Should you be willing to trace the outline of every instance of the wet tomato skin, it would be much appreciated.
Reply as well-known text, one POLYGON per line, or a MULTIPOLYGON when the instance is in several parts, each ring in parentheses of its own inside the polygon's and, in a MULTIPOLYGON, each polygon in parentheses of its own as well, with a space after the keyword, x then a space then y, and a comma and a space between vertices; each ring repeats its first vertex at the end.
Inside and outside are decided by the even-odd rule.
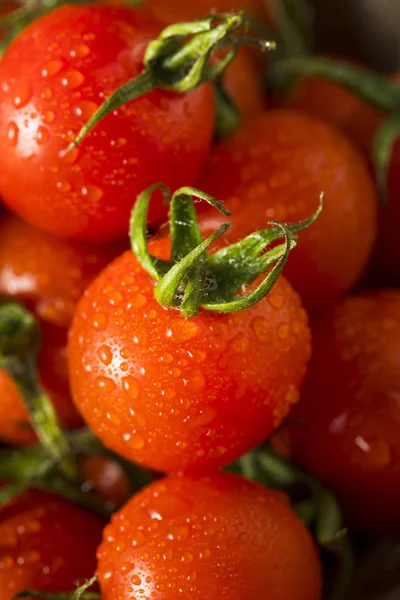
MULTIPOLYGON (((300 112, 285 110, 273 110, 265 113, 245 126, 231 138, 215 147, 211 153, 198 183, 200 188, 223 200, 233 216, 233 225, 225 237, 226 242, 234 242, 260 228, 266 227, 271 220, 295 223, 307 218, 316 210, 321 192, 325 192, 325 204, 323 212, 314 225, 299 234, 299 244, 290 257, 285 273, 309 309, 319 308, 334 298, 343 294, 355 284, 367 264, 376 237, 378 204, 373 182, 364 160, 353 146, 338 132, 320 120, 300 112)), ((203 231, 213 230, 222 220, 216 213, 207 209, 201 217, 203 231)))
POLYGON ((193 600, 250 600, 267 597, 271 600, 321 600, 321 576, 319 562, 310 535, 282 495, 230 474, 214 474, 207 477, 168 477, 145 488, 113 516, 111 524, 106 527, 102 543, 98 551, 98 569, 103 600, 124 600, 128 597, 135 599, 142 595, 160 600, 171 600, 185 594, 193 600))
MULTIPOLYGON (((142 97, 113 112, 93 130, 78 147, 65 155, 65 149, 98 106, 119 86, 142 72, 142 61, 147 44, 160 33, 162 25, 147 13, 119 6, 89 4, 85 5, 65 5, 37 20, 22 32, 7 48, 0 66, 0 140, 4 150, 0 156, 0 192, 5 203, 11 210, 37 226, 63 237, 103 241, 126 234, 132 202, 138 193, 156 180, 163 181, 173 190, 182 185, 193 184, 209 150, 214 124, 214 108, 211 88, 207 84, 186 95, 157 90, 142 97), (21 72, 21 63, 28 67, 21 72)), ((150 215, 151 220, 157 220, 167 213, 160 196, 150 215)))
POLYGON ((11 600, 17 592, 27 589, 34 589, 50 592, 61 592, 75 589, 78 582, 82 583, 93 575, 96 567, 96 549, 100 541, 104 524, 102 520, 83 509, 46 493, 33 490, 20 495, 0 508, 0 595, 3 600, 11 600))
MULTIPOLYGON (((62 424, 69 428, 78 427, 83 423, 70 398, 66 352, 67 329, 70 324, 77 300, 93 277, 124 247, 125 242, 117 242, 112 245, 97 246, 59 239, 28 224, 16 217, 6 216, 0 221, 0 293, 8 295, 24 303, 39 319, 42 339, 38 360, 39 375, 43 386, 50 396, 62 424)), ((34 443, 36 436, 30 426, 28 414, 16 384, 4 369, 0 369, 0 439, 14 445, 34 443)))
POLYGON ((294 408, 293 416, 301 420, 283 431, 283 444, 287 446, 292 457, 332 487, 342 502, 348 524, 366 532, 385 533, 400 529, 400 520, 398 510, 400 499, 400 414, 399 404, 400 384, 399 352, 400 336, 400 291, 386 290, 350 297, 324 311, 313 323, 313 355, 298 405, 294 408))
MULTIPOLYGON (((124 456, 156 470, 177 471, 226 465, 269 435, 282 421, 298 397, 298 387, 303 377, 310 352, 310 341, 306 314, 297 295, 284 278, 280 278, 270 295, 253 308, 230 316, 201 312, 198 317, 185 320, 177 310, 162 308, 154 298, 154 282, 140 266, 131 252, 127 252, 107 267, 86 291, 78 306, 69 335, 68 355, 71 386, 74 402, 85 420, 106 446, 124 456)), ((151 243, 151 253, 168 259, 169 243, 166 238, 151 243)))

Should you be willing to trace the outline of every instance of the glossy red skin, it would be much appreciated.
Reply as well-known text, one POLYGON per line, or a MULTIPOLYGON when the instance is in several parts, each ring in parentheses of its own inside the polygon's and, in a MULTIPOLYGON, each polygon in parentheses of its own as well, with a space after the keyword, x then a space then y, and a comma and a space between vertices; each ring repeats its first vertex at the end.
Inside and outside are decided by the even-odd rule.
MULTIPOLYGON (((90 281, 120 251, 124 244, 120 242, 107 246, 97 246, 62 240, 37 229, 15 217, 4 217, 0 223, 0 293, 9 295, 23 302, 40 320, 42 343, 38 359, 38 365, 41 382, 49 394, 62 424, 70 429, 81 425, 82 421, 70 399, 66 353, 67 332, 77 301, 90 281)), ((29 417, 17 387, 5 370, 0 370, 0 440, 13 444, 28 444, 34 442, 36 437, 29 423, 29 417)))
MULTIPOLYGON (((59 236, 89 240, 105 241, 126 234, 132 203, 139 193, 156 181, 164 181, 171 189, 193 184, 209 150, 214 124, 213 96, 210 86, 204 85, 187 95, 156 91, 139 98, 111 114, 88 135, 79 147, 67 154, 63 152, 95 109, 118 87, 142 72, 142 61, 146 45, 159 34, 162 26, 147 13, 123 7, 95 4, 82 5, 65 5, 37 20, 22 32, 7 48, 0 65, 0 143, 4 150, 0 154, 0 193, 7 206, 26 220, 59 236)), ((168 212, 160 196, 151 210, 150 220, 157 220, 168 212)))
MULTIPOLYGON (((231 316, 202 312, 196 317, 187 320, 176 310, 162 308, 154 298, 154 281, 140 266, 131 252, 126 252, 105 269, 87 290, 78 305, 69 336, 68 356, 71 387, 75 404, 85 420, 106 446, 127 458, 156 470, 169 471, 195 470, 226 465, 263 440, 280 424, 298 397, 298 388, 303 378, 310 353, 310 341, 306 314, 297 295, 284 278, 280 278, 270 295, 254 307, 231 316)), ((151 243, 152 255, 169 258, 169 241, 164 238, 151 243)))
POLYGON ((111 524, 106 527, 102 543, 98 551, 98 569, 103 600, 138 600, 144 597, 156 600, 175 600, 179 597, 195 600, 251 600, 265 598, 269 600, 321 600, 321 579, 320 564, 309 533, 280 493, 267 489, 230 474, 215 474, 204 478, 170 477, 145 488, 113 516, 111 524))
MULTIPOLYGON (((316 309, 350 289, 361 275, 369 259, 376 236, 378 203, 372 179, 363 158, 348 140, 324 122, 300 112, 285 110, 268 111, 244 127, 234 136, 213 149, 197 186, 220 199, 232 213, 233 225, 225 237, 226 242, 235 242, 256 230, 267 226, 271 220, 295 223, 311 216, 318 206, 320 193, 325 191, 325 204, 323 212, 316 223, 299 234, 299 246, 291 253, 285 274, 298 292, 307 308, 316 309)), ((203 232, 213 230, 226 218, 218 215, 215 210, 206 209, 201 218, 203 232)))
POLYGON ((0 596, 2 600, 11 600, 16 593, 26 589, 32 589, 50 592, 60 592, 75 589, 81 583, 92 576, 96 567, 96 549, 101 539, 101 535, 104 524, 99 518, 80 508, 48 494, 36 491, 28 491, 0 508, 0 596))
POLYGON ((126 475, 121 465, 115 461, 105 456, 88 456, 81 461, 79 467, 80 472, 86 483, 105 499, 110 501, 119 507, 128 500, 132 495, 132 490, 126 475))
POLYGON ((400 530, 400 517, 398 509, 400 501, 400 411, 399 406, 400 382, 400 291, 376 291, 369 294, 350 297, 323 312, 313 323, 313 354, 299 403, 291 414, 302 420, 283 430, 284 442, 288 445, 293 458, 331 486, 341 500, 349 525, 366 532, 387 533, 400 530))

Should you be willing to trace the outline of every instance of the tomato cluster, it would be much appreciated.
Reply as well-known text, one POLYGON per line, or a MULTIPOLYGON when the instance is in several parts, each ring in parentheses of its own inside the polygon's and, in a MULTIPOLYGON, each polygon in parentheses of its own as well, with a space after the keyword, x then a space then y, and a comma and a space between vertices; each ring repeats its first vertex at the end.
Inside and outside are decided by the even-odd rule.
MULTIPOLYGON (((380 206, 382 163, 375 171, 371 140, 385 119, 397 87, 389 81, 373 107, 369 71, 357 71, 364 98, 357 96, 351 64, 344 67, 352 92, 337 83, 343 70, 326 61, 326 79, 318 58, 282 59, 267 66, 257 36, 278 25, 276 6, 271 14, 262 0, 195 1, 148 0, 136 8, 120 1, 26 6, 2 21, 7 34, 0 63, 0 198, 5 209, 0 215, 0 598, 31 597, 115 600, 323 600, 322 559, 325 550, 345 548, 345 528, 378 535, 400 530, 400 367, 400 292, 394 288, 399 279, 396 145, 388 173, 387 208, 380 206), (282 95, 266 97, 266 69, 273 85, 281 71, 304 75, 282 95), (315 60, 320 78, 310 77, 315 60)), ((394 128, 381 141, 388 151, 394 128)))

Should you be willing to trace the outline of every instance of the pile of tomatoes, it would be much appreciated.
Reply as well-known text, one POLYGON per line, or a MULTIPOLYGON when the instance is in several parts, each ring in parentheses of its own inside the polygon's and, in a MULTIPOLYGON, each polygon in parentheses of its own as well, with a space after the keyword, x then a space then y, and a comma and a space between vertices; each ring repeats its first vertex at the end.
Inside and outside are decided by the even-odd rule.
POLYGON ((352 531, 361 540, 400 533, 400 289, 398 147, 385 144, 388 178, 386 196, 382 202, 382 179, 374 172, 373 137, 388 115, 378 102, 363 98, 330 75, 307 76, 313 57, 282 94, 265 86, 270 73, 279 72, 279 59, 245 43, 280 28, 276 13, 263 0, 144 0, 139 6, 110 2, 8 7, 3 19, 4 51, 0 61, 0 593, 1 600, 23 598, 87 600, 321 600, 355 598, 348 559, 344 571, 325 569, 333 554, 350 552, 352 531), (226 111, 232 111, 235 132, 218 126, 226 111), (77 144, 77 136, 93 117, 97 120, 77 144), (100 118, 99 109, 110 98, 108 111, 100 118))

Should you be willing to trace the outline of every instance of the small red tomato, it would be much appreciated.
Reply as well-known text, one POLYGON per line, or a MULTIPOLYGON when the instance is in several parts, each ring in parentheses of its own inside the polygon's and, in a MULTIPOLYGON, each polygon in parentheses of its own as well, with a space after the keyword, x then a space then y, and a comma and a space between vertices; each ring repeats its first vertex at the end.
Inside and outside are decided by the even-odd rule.
POLYGON ((241 119, 243 123, 258 116, 262 112, 266 105, 264 97, 264 88, 261 74, 252 54, 248 48, 241 48, 234 59, 225 71, 223 79, 226 89, 233 99, 239 111, 241 119))
MULTIPOLYGON (((6 49, 0 65, 0 140, 3 150, 0 154, 0 193, 6 205, 13 211, 39 227, 63 237, 104 241, 126 233, 132 202, 138 193, 158 179, 164 181, 173 189, 194 182, 209 150, 214 124, 212 89, 204 84, 188 95, 156 90, 129 103, 110 114, 75 148, 68 153, 64 151, 99 105, 117 88, 142 72, 144 53, 148 43, 160 34, 161 25, 147 13, 124 7, 96 4, 82 5, 65 5, 36 20, 14 39, 6 49)), ((153 221, 165 215, 167 210, 160 196, 150 216, 153 221)))
MULTIPOLYGON (((122 247, 120 243, 114 248, 110 246, 99 247, 61 240, 39 230, 15 217, 5 217, 0 223, 0 293, 14 297, 23 302, 39 318, 42 336, 42 344, 38 359, 38 365, 41 382, 49 394, 62 424, 67 427, 72 428, 79 426, 82 422, 70 398, 66 354, 67 332, 77 300, 93 277, 109 262, 122 247)), ((18 389, 12 378, 4 369, 0 369, 0 440, 15 444, 23 444, 35 441, 35 435, 29 424, 28 414, 18 389)))
POLYGON ((111 524, 106 527, 102 543, 98 551, 98 569, 103 600, 124 600, 128 598, 153 597, 159 600, 175 600, 179 597, 195 600, 252 600, 264 598, 271 600, 321 600, 321 568, 310 535, 281 494, 229 474, 215 474, 207 477, 170 477, 148 486, 113 516, 111 524))
POLYGON ((15 594, 26 589, 32 589, 50 592, 62 592, 75 589, 77 585, 92 576, 96 567, 96 549, 101 539, 101 535, 104 524, 99 518, 80 508, 51 495, 36 491, 29 491, 17 497, 0 508, 0 596, 2 600, 12 600, 15 594))
MULTIPOLYGON (((106 446, 132 460, 160 471, 176 471, 226 465, 268 436, 282 421, 298 397, 298 388, 303 378, 310 353, 310 343, 307 316, 296 293, 284 278, 279 278, 271 293, 256 305, 244 311, 227 315, 203 311, 196 317, 185 319, 179 311, 162 307, 154 298, 154 282, 139 264, 132 252, 126 252, 105 269, 86 291, 78 305, 69 337, 68 355, 71 386, 74 402, 84 418, 106 446)), ((151 254, 166 259, 170 252, 169 240, 162 238, 150 244, 151 254)))
MULTIPOLYGON (((347 291, 355 284, 367 264, 375 238, 377 225, 377 200, 373 182, 363 159, 344 137, 322 121, 302 113, 288 110, 268 111, 244 127, 233 137, 215 147, 210 156, 199 182, 200 187, 223 201, 234 217, 234 223, 225 237, 226 242, 234 242, 257 229, 264 227, 272 220, 294 223, 310 216, 317 207, 320 193, 325 192, 325 207, 314 227, 299 233, 299 245, 292 253, 285 272, 308 308, 315 309, 347 291)), ((202 214, 202 231, 215 230, 223 218, 209 211, 202 214)))
POLYGON ((299 402, 292 414, 300 420, 282 431, 292 457, 332 487, 341 501, 349 524, 367 532, 382 533, 400 529, 400 410, 399 406, 400 390, 400 291, 378 291, 371 293, 347 298, 339 304, 324 311, 313 323, 313 355, 299 402))
POLYGON ((121 465, 115 461, 105 456, 88 456, 81 461, 79 467, 80 472, 86 483, 104 498, 119 506, 128 500, 132 496, 132 491, 126 475, 121 465))

